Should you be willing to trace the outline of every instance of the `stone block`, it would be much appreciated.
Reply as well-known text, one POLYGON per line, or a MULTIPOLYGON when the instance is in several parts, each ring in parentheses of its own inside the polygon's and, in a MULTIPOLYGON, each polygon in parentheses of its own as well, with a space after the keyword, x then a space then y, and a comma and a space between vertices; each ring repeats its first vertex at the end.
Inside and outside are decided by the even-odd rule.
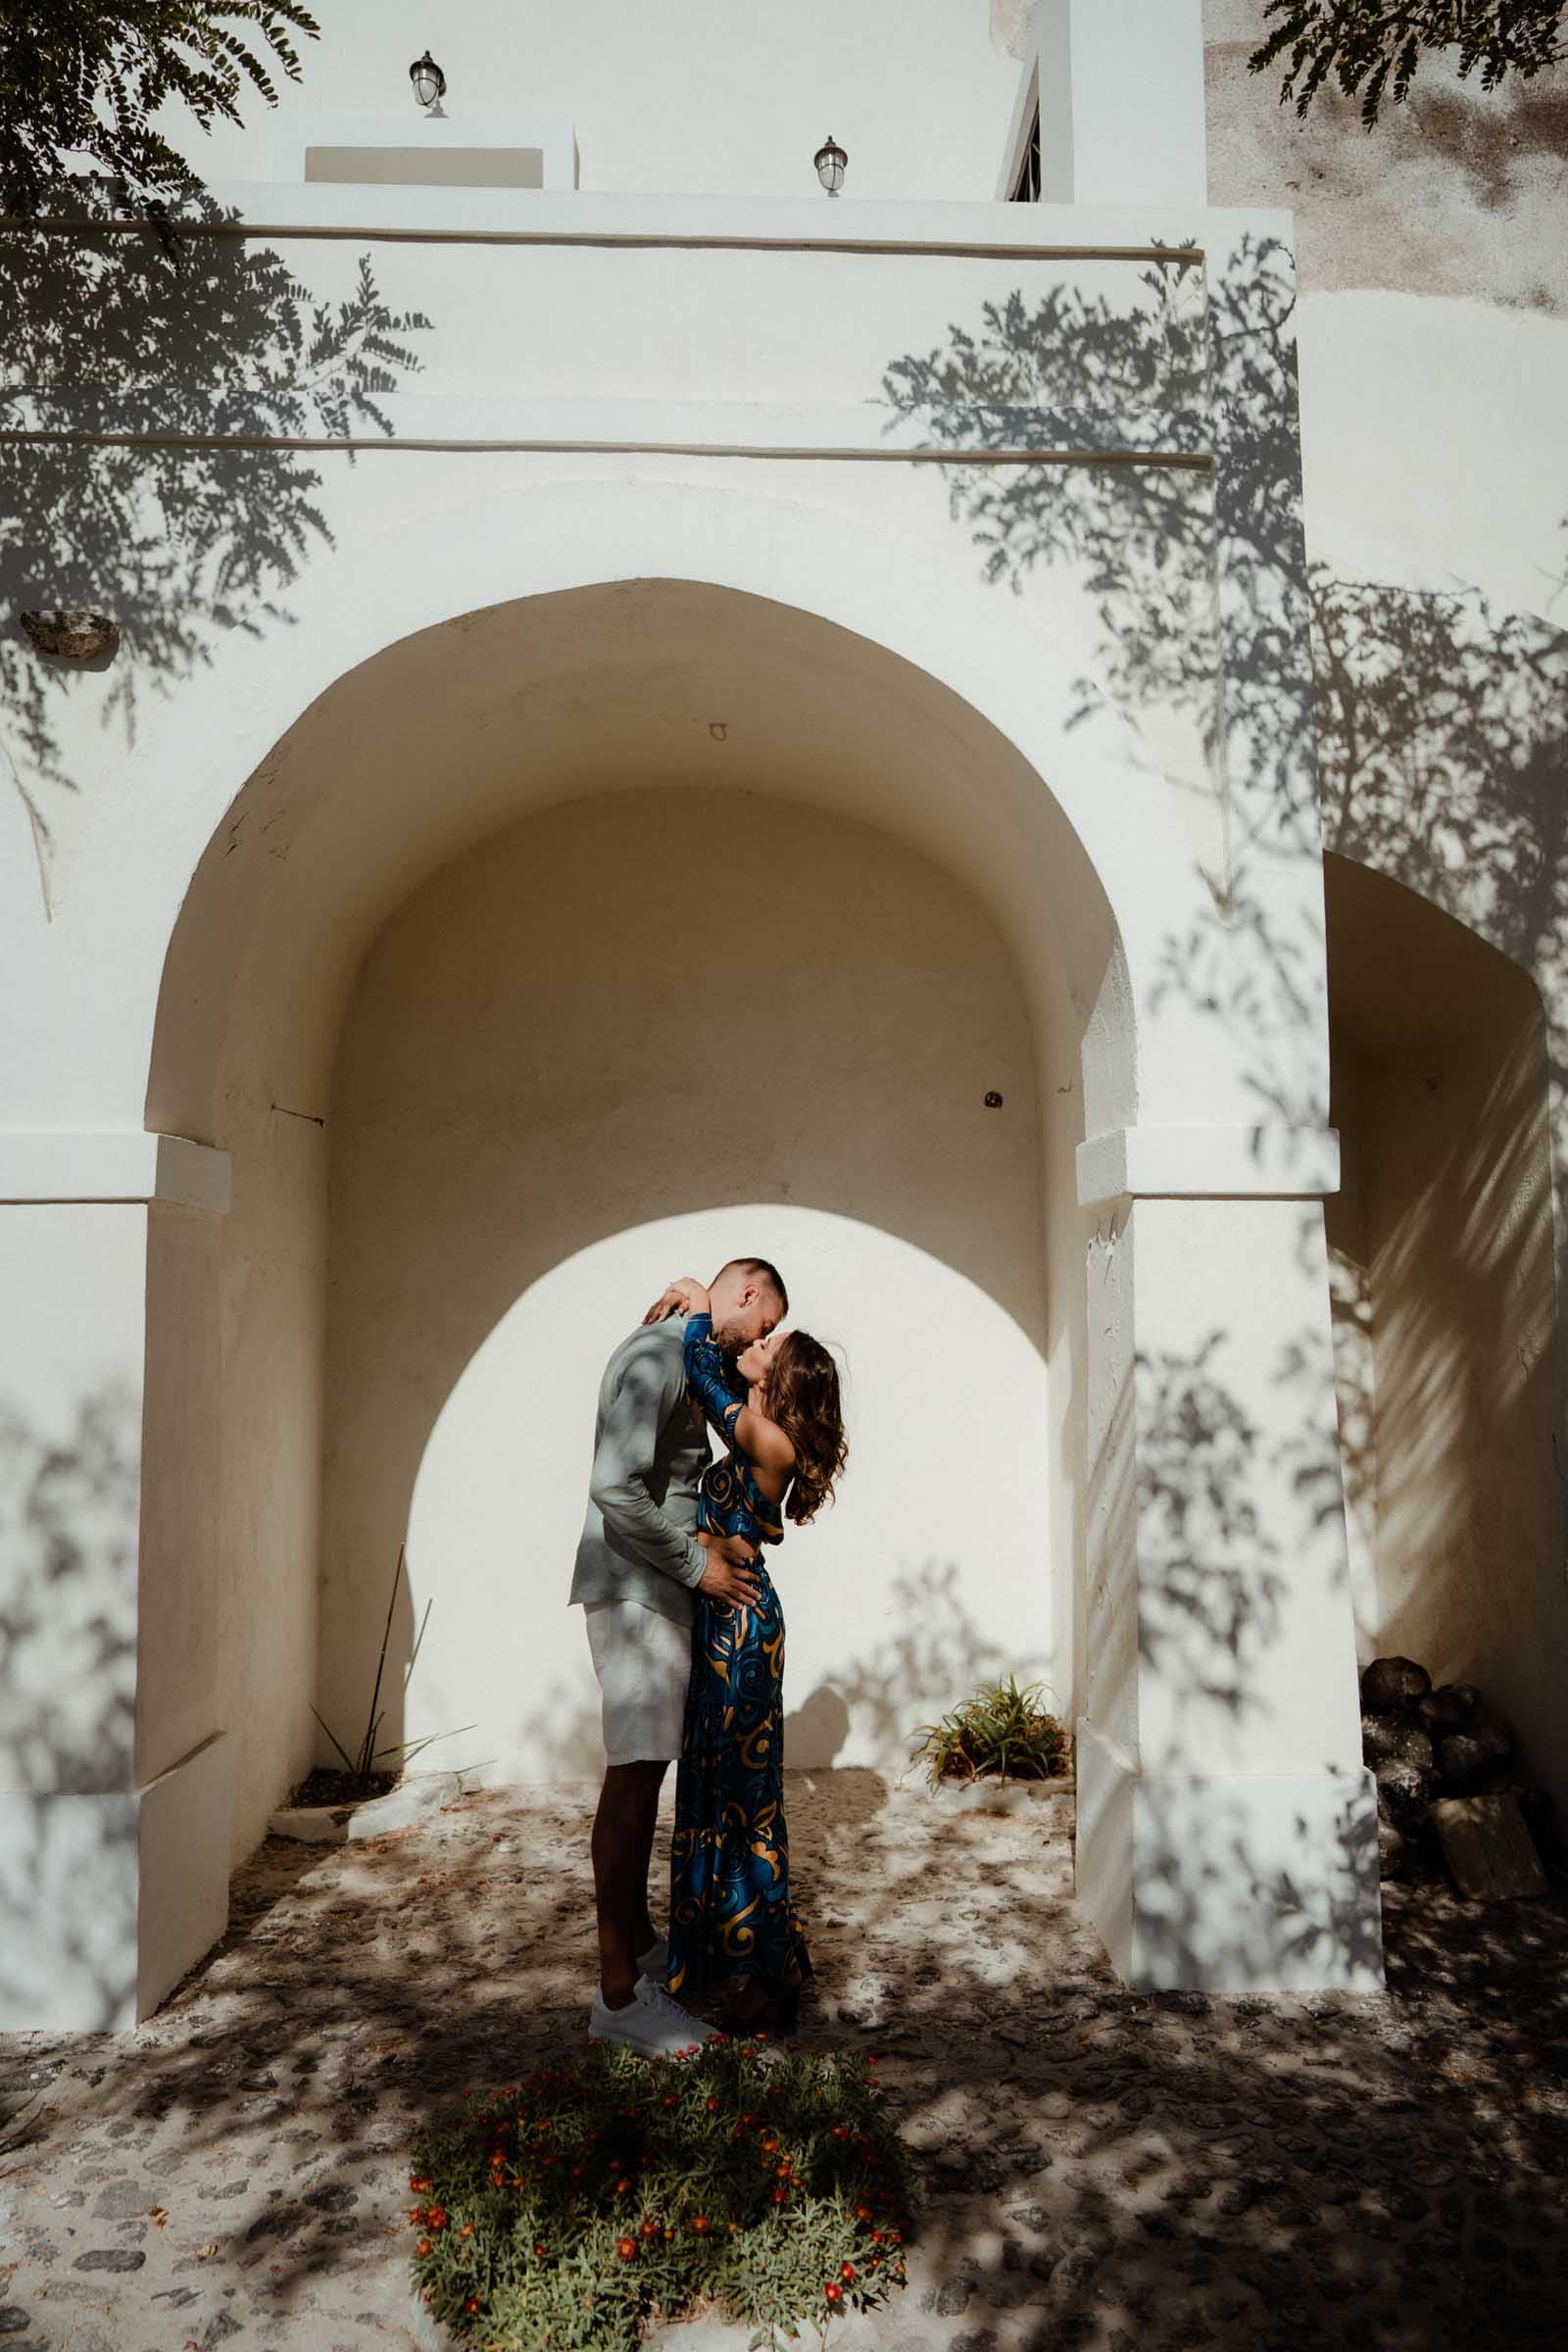
POLYGON ((1443 1844, 1446 1859, 1460 1892, 1473 1900, 1539 1895, 1546 1891, 1547 1881, 1515 1795, 1509 1793, 1441 1799, 1431 1807, 1431 1821, 1443 1844))
POLYGON ((1424 1668, 1410 1659, 1398 1655, 1374 1659, 1361 1676, 1362 1706, 1368 1714, 1408 1714, 1416 1710, 1419 1700, 1431 1690, 1430 1676, 1424 1668))
POLYGON ((270 1835, 301 1842, 331 1844, 345 1841, 348 1835, 348 1822, 353 1809, 349 1806, 332 1807, 291 1807, 281 1809, 270 1817, 269 1829, 270 1835))
POLYGON ((1473 1783, 1487 1773, 1506 1769, 1513 1755, 1513 1742, 1510 1735, 1499 1725, 1479 1720, 1468 1731, 1453 1734, 1440 1740, 1438 1751, 1439 1767, 1445 1782, 1459 1784, 1473 1783))
POLYGON ((1420 1724, 1403 1715, 1368 1713, 1362 1716, 1362 1743, 1364 1760, 1374 1767, 1382 1763, 1395 1761, 1410 1764, 1429 1772, 1435 1763, 1432 1738, 1420 1724))
POLYGON ((1437 1790, 1437 1778, 1433 1772, 1395 1757, 1373 1767, 1378 1794, 1380 1814, 1401 1832, 1409 1833, 1419 1827, 1437 1790))
POLYGON ((1437 1687, 1418 1700, 1416 1711, 1421 1723, 1435 1740, 1468 1729, 1480 1704, 1480 1693, 1474 1685, 1454 1684, 1437 1687))
POLYGON ((270 1834, 299 1841, 329 1844, 374 1838, 405 1828, 455 1802, 463 1792, 461 1776, 453 1772, 408 1778, 381 1797, 348 1805, 285 1808, 270 1817, 270 1834))
POLYGON ((374 1838, 409 1826, 457 1801, 462 1792, 461 1779, 457 1773, 437 1773, 404 1780, 384 1796, 354 1807, 346 1835, 354 1839, 374 1838))

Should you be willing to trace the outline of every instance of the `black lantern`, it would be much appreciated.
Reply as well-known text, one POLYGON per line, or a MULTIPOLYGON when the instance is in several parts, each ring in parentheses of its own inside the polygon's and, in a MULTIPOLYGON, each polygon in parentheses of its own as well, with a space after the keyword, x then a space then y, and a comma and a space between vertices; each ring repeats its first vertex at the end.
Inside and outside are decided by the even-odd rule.
POLYGON ((835 142, 830 135, 813 159, 816 173, 823 187, 830 196, 836 196, 842 185, 848 159, 846 151, 835 142))
POLYGON ((446 76, 427 49, 409 69, 410 78, 417 104, 425 111, 432 109, 444 95, 447 87, 446 76))

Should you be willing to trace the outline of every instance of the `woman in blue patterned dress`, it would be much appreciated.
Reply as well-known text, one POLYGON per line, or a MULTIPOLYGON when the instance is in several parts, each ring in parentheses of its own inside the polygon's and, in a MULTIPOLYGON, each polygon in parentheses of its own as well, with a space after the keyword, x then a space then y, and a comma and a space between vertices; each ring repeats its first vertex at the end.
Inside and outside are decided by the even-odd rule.
POLYGON ((788 1836, 783 1797, 782 1689, 785 1633, 782 1606, 764 1563, 763 1548, 781 1543, 785 1518, 804 1525, 830 1496, 847 1458, 837 1366, 821 1345, 799 1330, 772 1334, 731 1360, 713 1340, 708 1296, 702 1285, 685 1281, 664 1295, 687 1312, 683 1352, 690 1396, 727 1448, 706 1471, 699 1494, 699 1527, 755 1542, 760 1597, 751 1607, 698 1597, 672 1839, 667 1988, 680 1999, 728 1986, 730 2021, 740 2028, 791 2028, 810 1963, 790 1895, 788 1836))

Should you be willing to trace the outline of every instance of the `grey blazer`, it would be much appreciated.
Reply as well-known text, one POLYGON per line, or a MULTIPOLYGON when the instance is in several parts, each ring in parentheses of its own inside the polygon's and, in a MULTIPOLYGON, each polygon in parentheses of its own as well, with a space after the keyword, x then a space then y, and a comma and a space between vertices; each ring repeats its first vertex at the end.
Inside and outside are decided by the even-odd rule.
POLYGON ((682 1352, 684 1321, 679 1316, 635 1330, 612 1354, 601 1383, 587 1511, 576 1554, 568 1605, 619 1598, 636 1601, 684 1625, 694 1620, 693 1591, 707 1567, 707 1552, 693 1540, 699 1482, 710 1458, 708 1438, 687 1403, 682 1352))

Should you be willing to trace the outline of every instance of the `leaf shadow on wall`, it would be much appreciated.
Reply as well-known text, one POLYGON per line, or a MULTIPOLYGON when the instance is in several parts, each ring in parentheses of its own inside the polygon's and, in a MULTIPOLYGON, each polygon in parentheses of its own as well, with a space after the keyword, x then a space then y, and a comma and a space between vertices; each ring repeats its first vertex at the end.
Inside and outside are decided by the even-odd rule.
POLYGON ((47 226, 7 225, 0 233, 0 313, 8 321, 0 388, 0 691, 10 710, 2 745, 27 813, 47 898, 63 799, 81 790, 61 737, 71 697, 83 689, 82 666, 112 669, 101 716, 131 745, 145 694, 168 695, 210 662, 229 631, 260 635, 290 622, 282 596, 314 550, 331 547, 318 468, 300 451, 266 442, 392 430, 378 400, 420 364, 408 339, 430 324, 420 313, 394 314, 380 299, 368 253, 347 298, 318 300, 274 251, 237 233, 238 216, 206 202, 165 242, 152 231, 120 226, 84 181, 78 218, 47 226), (22 611, 100 610, 124 630, 114 662, 78 666, 36 653, 19 629, 22 611))
MULTIPOLYGON (((1540 975, 1568 977, 1563 950, 1568 877, 1568 637, 1534 615, 1494 615, 1473 590, 1439 596, 1344 579, 1305 562, 1299 524, 1293 270, 1277 241, 1250 238, 1207 268, 1209 393, 1200 378, 1203 277, 1175 251, 1141 278, 1145 299, 1115 308, 1065 283, 1038 301, 1016 292, 932 351, 892 361, 882 390, 895 417, 951 451, 949 500, 990 581, 1016 591, 1042 573, 1077 579, 1093 602, 1098 641, 1080 710, 1087 721, 1102 694, 1137 728, 1162 709, 1185 711, 1233 792, 1230 857, 1203 916, 1165 944, 1153 998, 1219 1031, 1264 1124, 1314 1130, 1327 1121, 1319 1075, 1293 1045, 1320 1023, 1323 937, 1310 891, 1282 918, 1268 861, 1320 858, 1319 793, 1330 845, 1427 895, 1540 975), (983 464, 989 452, 1126 451, 1118 463, 983 464), (1215 454, 1211 499, 1194 474, 1152 458, 1215 454), (1214 580, 1225 591, 1225 666, 1220 674, 1214 580)), ((1188 1362, 1145 1366, 1156 1399, 1153 1445, 1134 1473, 1130 1436, 1102 1449, 1101 1474, 1129 1509, 1137 1474, 1162 1542, 1154 1589, 1141 1596, 1139 1638, 1147 1660, 1207 1704, 1244 1712, 1252 1702, 1246 1658, 1267 1648, 1280 1585, 1300 1571, 1248 1498, 1255 1434, 1243 1401, 1217 1391, 1200 1342, 1188 1362)), ((1271 1383, 1303 1406, 1294 1461, 1273 1463, 1300 1503, 1298 1544, 1335 1543, 1322 1568, 1342 1580, 1337 1530, 1347 1465, 1309 1405, 1321 1384, 1319 1334, 1282 1332, 1271 1383)), ((1345 1825, 1346 1885, 1376 1873, 1360 1814, 1345 1825)), ((1346 1928, 1330 1919, 1301 1927, 1334 1937, 1346 1928)), ((1297 1895, 1280 1888, 1281 1923, 1297 1895)))
POLYGON ((0 1892, 0 2003, 24 2014, 44 1995, 38 1968, 83 1984, 106 2025, 123 2013, 135 1981, 135 1823, 132 1809, 140 1422, 138 1399, 116 1383, 82 1396, 70 1436, 45 1438, 16 1408, 0 1407, 0 1787, 12 1791, 0 1892))
POLYGON ((974 1573, 954 1560, 930 1559, 891 1580, 886 1633, 865 1655, 853 1658, 821 1683, 785 1717, 784 1736, 786 1762, 808 1769, 831 1767, 853 1728, 880 1753, 889 1754, 901 1746, 912 1750, 917 1720, 924 1712, 948 1710, 1004 1674, 1017 1661, 983 1632, 963 1601, 974 1573))

